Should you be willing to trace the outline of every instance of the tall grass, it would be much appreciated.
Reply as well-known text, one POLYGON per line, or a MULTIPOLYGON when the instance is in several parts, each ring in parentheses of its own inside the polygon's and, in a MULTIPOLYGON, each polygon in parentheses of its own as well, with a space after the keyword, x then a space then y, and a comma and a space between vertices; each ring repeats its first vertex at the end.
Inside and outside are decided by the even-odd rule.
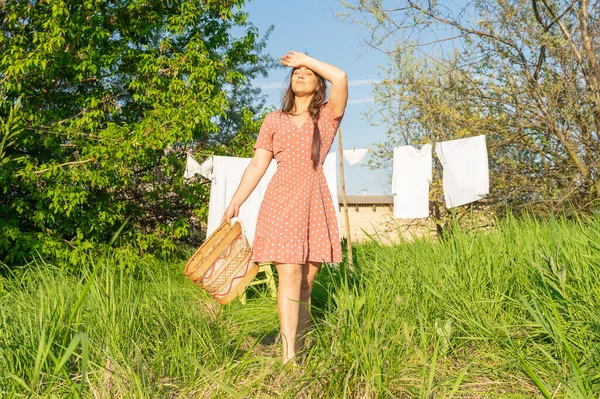
MULTIPOLYGON (((433 394, 475 395, 488 393, 533 396, 596 397, 600 391, 598 384, 600 368, 600 280, 600 220, 590 222, 557 220, 541 223, 531 219, 517 221, 510 219, 499 224, 498 230, 484 234, 468 234, 458 230, 438 244, 422 241, 389 248, 373 243, 357 248, 357 266, 354 275, 338 287, 328 304, 329 311, 318 334, 321 350, 312 350, 312 356, 320 356, 325 348, 338 355, 324 370, 331 370, 331 375, 324 377, 327 392, 333 392, 343 381, 352 392, 361 391, 423 397, 433 394)), ((325 355, 319 363, 328 361, 325 355)))
POLYGON ((355 246, 354 266, 327 267, 319 274, 313 301, 314 328, 309 333, 307 350, 300 356, 299 365, 281 366, 276 303, 267 295, 257 291, 245 306, 237 302, 222 308, 183 278, 182 263, 151 262, 138 268, 142 273, 126 273, 115 258, 90 259, 90 269, 77 276, 41 262, 0 282, 0 397, 159 397, 188 398, 270 397, 359 398, 384 397, 598 397, 600 387, 600 219, 580 220, 551 219, 542 222, 529 218, 517 220, 509 217, 490 232, 469 233, 456 229, 438 242, 423 240, 389 247, 373 242, 355 246))

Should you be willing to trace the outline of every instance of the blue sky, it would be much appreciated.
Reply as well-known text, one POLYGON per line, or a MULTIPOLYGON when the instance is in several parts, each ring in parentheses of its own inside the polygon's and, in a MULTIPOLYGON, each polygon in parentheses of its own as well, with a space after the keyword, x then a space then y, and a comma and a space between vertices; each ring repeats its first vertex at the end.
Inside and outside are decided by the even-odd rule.
MULTIPOLYGON (((380 66, 387 65, 387 56, 362 44, 363 28, 356 24, 343 21, 335 16, 336 12, 344 11, 338 1, 315 0, 292 1, 288 0, 254 0, 247 3, 245 9, 249 14, 251 22, 258 28, 262 37, 270 25, 275 25, 269 40, 266 51, 278 59, 289 50, 305 52, 311 56, 339 67, 345 70, 349 79, 349 102, 341 125, 343 149, 362 148, 370 148, 374 143, 385 140, 386 126, 375 126, 362 114, 374 105, 372 98, 373 85, 369 83, 382 78, 380 66)), ((347 194, 361 194, 363 189, 369 194, 390 194, 389 179, 391 170, 371 170, 361 165, 350 166, 346 161, 344 166, 347 194)), ((281 91, 289 69, 273 70, 267 79, 257 79, 254 83, 262 88, 267 97, 267 105, 280 106, 281 91)), ((338 152, 337 139, 332 146, 332 151, 338 152)))

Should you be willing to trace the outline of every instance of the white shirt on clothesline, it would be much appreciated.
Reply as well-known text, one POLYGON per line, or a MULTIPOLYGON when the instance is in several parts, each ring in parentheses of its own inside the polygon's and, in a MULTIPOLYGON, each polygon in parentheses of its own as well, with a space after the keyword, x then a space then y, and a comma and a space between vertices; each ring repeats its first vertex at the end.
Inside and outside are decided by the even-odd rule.
POLYGON ((451 208, 479 200, 489 194, 489 175, 488 156, 485 135, 436 143, 435 151, 443 167, 443 185, 446 207, 451 208))
POLYGON ((429 187, 432 180, 432 148, 431 144, 424 144, 420 150, 412 146, 403 146, 394 148, 392 186, 392 193, 394 197, 394 218, 425 218, 429 216, 429 187))

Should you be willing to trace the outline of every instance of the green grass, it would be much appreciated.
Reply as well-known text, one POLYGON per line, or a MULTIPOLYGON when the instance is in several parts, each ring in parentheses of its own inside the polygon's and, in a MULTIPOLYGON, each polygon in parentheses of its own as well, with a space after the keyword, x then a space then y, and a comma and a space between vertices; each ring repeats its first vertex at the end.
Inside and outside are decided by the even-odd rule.
POLYGON ((259 291, 243 306, 237 301, 223 308, 183 277, 183 262, 165 264, 155 261, 140 266, 137 273, 125 272, 111 256, 89 260, 90 268, 75 276, 41 261, 0 281, 0 397, 186 398, 327 397, 333 398, 530 397, 599 397, 600 385, 600 218, 585 220, 550 219, 542 222, 529 218, 517 220, 509 217, 490 232, 469 233, 458 230, 438 242, 424 240, 387 247, 374 242, 356 245, 353 270, 346 265, 326 268, 318 275, 314 296, 315 325, 308 338, 308 349, 301 357, 301 366, 281 366, 276 301, 259 291))

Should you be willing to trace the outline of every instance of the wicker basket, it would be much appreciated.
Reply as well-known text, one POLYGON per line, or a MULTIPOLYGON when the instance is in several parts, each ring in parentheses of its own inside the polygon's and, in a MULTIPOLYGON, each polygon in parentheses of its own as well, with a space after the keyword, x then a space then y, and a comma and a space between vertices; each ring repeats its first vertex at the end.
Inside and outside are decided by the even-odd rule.
POLYGON ((192 281, 204 289, 216 300, 221 304, 228 304, 253 280, 258 271, 258 265, 251 261, 252 251, 243 231, 240 218, 233 218, 230 223, 224 222, 212 233, 187 262, 184 273, 192 281))

